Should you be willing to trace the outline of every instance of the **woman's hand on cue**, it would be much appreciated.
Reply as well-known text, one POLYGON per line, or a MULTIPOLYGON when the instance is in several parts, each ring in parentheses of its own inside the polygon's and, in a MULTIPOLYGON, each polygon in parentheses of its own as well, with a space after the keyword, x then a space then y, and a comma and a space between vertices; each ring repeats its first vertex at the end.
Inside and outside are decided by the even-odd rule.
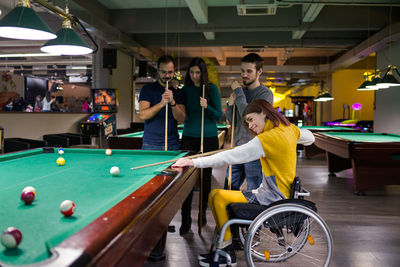
POLYGON ((187 166, 193 166, 194 164, 192 159, 181 158, 172 165, 173 168, 181 168, 187 166))
POLYGON ((207 103, 207 99, 206 99, 202 97, 200 97, 200 106, 206 109, 207 109, 208 104, 207 103))

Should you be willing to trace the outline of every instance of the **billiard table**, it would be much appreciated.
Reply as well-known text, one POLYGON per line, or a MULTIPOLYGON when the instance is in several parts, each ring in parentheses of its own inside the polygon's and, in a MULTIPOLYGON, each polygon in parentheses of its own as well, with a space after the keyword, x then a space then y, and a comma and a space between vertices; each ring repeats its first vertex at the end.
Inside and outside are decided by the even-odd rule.
MULTIPOLYGON (((109 148, 124 149, 141 149, 142 145, 143 133, 143 131, 139 132, 131 133, 121 135, 111 136, 108 137, 108 144, 109 148)), ((225 138, 227 131, 225 130, 219 130, 218 133, 219 148, 222 148, 224 144, 225 138)), ((178 130, 179 137, 180 143, 181 141, 183 132, 182 128, 178 130)))
POLYGON ((379 186, 388 185, 400 184, 400 135, 376 133, 365 133, 361 132, 357 133, 347 132, 326 132, 324 133, 314 133, 316 146, 326 151, 329 173, 332 175, 337 172, 350 168, 353 170, 353 175, 354 189, 357 194, 361 194, 365 191, 379 186))
POLYGON ((0 155, 0 231, 12 226, 21 230, 23 237, 18 249, 7 250, 0 243, 0 266, 9 266, 29 264, 36 266, 84 266, 88 265, 105 266, 141 266, 160 239, 165 235, 168 225, 193 187, 198 177, 198 170, 193 168, 185 168, 178 171, 169 169, 170 163, 131 171, 131 167, 179 158, 188 154, 183 151, 166 151, 114 150, 111 156, 105 155, 105 150, 95 149, 65 149, 64 158, 66 162, 64 166, 57 166, 56 161, 60 156, 54 148, 42 148, 22 152, 0 155), (25 205, 20 199, 22 189, 27 186, 34 186, 37 191, 36 200, 30 205, 25 205), (72 200, 76 205, 76 211, 72 217, 64 217, 59 210, 60 203, 67 199, 72 200), (113 176, 108 172, 112 166, 120 167, 120 176, 113 176))
MULTIPOLYGON (((321 132, 357 132, 360 131, 353 128, 343 127, 323 126, 302 126, 298 128, 310 130, 312 133, 321 132)), ((309 146, 299 146, 300 150, 304 148, 304 155, 309 159, 314 156, 320 154, 325 153, 325 151, 320 149, 314 144, 313 144, 309 146)))

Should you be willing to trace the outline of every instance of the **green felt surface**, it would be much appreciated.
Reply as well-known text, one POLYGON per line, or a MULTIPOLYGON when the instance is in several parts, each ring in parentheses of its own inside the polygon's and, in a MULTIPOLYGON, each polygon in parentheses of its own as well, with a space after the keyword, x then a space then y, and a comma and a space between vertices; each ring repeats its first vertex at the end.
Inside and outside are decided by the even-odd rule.
POLYGON ((322 134, 345 139, 356 142, 400 142, 400 135, 391 134, 371 133, 362 133, 342 132, 327 132, 322 134))
POLYGON ((331 131, 340 130, 347 130, 352 131, 352 130, 356 131, 356 129, 345 127, 337 127, 321 126, 302 126, 298 128, 312 130, 333 130, 331 131))
POLYGON ((103 150, 97 149, 65 149, 65 153, 62 157, 66 160, 65 166, 58 166, 55 161, 61 156, 56 153, 43 153, 42 148, 29 151, 0 156, 0 231, 12 225, 21 230, 23 237, 22 241, 18 249, 7 250, 0 244, 0 263, 15 265, 34 263, 47 259, 50 255, 49 249, 55 246, 81 229, 115 205, 170 165, 166 164, 130 171, 132 167, 178 158, 187 154, 176 151, 113 150, 112 156, 107 156, 103 150), (27 186, 32 186, 36 188, 37 194, 35 201, 30 205, 25 205, 20 199, 22 189, 27 186), (72 217, 66 218, 59 212, 59 206, 62 201, 67 199, 72 200, 76 205, 76 212, 72 217), (118 166, 121 174, 117 177, 110 176, 109 171, 112 166, 118 166))

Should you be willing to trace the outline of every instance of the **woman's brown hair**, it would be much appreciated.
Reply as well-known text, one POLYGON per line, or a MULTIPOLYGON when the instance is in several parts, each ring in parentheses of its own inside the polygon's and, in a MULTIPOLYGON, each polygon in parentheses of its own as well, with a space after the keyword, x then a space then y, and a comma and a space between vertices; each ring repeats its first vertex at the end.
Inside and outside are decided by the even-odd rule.
MULTIPOLYGON (((243 117, 244 119, 247 115, 251 113, 255 113, 259 114, 262 113, 266 114, 265 121, 269 120, 272 121, 272 122, 275 127, 279 126, 280 122, 287 126, 291 124, 287 119, 286 117, 276 111, 270 103, 265 100, 261 99, 257 99, 253 101, 246 107, 246 108, 243 113, 243 117)), ((248 125, 248 124, 245 119, 243 121, 245 127, 249 130, 248 125)))

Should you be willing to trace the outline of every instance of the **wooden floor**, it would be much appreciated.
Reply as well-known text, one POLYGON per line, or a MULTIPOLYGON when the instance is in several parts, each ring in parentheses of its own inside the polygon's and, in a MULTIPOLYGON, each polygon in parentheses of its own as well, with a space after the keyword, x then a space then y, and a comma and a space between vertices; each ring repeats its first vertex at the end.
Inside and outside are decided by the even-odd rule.
MULTIPOLYGON (((388 186, 379 188, 373 191, 368 191, 365 196, 357 196, 352 193, 352 171, 348 170, 338 173, 336 177, 329 177, 324 155, 310 160, 304 159, 300 153, 298 161, 297 175, 301 177, 303 186, 311 192, 310 200, 317 204, 318 212, 327 223, 333 236, 334 248, 333 260, 330 266, 362 267, 371 266, 400 266, 400 186, 388 186)), ((176 227, 177 232, 168 234, 166 253, 166 261, 156 263, 146 262, 145 267, 157 267, 162 266, 175 267, 198 266, 197 254, 208 252, 215 225, 210 209, 207 213, 208 224, 203 230, 202 237, 197 234, 198 193, 195 191, 193 216, 192 232, 183 237, 178 234, 181 220, 180 212, 176 215, 172 222, 176 227)), ((225 168, 213 170, 213 187, 222 188, 223 181, 225 174, 225 168)), ((246 266, 244 259, 243 251, 237 252, 239 267, 246 266)), ((266 264, 265 266, 280 266, 278 265, 266 264)))

